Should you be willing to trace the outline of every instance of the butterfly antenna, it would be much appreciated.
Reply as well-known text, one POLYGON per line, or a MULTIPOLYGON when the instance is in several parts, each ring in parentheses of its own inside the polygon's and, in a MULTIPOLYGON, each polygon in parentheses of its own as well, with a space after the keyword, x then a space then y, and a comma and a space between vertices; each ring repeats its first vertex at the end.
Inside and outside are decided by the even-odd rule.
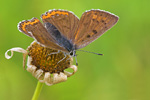
POLYGON ((82 50, 76 50, 79 51, 90 53, 98 55, 105 55, 103 54, 97 53, 88 51, 82 50))

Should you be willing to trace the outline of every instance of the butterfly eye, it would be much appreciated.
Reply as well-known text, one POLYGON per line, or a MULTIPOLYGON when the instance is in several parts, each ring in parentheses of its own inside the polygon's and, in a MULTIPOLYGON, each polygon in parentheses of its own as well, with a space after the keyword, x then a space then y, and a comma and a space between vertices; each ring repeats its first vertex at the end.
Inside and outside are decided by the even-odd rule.
POLYGON ((71 51, 70 53, 71 57, 73 55, 73 51, 71 51))
POLYGON ((94 32, 92 33, 97 34, 97 31, 95 30, 92 31, 94 32))

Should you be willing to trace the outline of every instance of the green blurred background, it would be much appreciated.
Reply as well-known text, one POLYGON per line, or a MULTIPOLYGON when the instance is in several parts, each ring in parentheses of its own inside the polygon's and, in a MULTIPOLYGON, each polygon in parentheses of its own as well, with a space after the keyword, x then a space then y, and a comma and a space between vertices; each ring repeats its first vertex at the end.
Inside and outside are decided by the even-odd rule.
POLYGON ((40 15, 44 13, 50 9, 63 9, 68 10, 73 12, 80 18, 83 12, 87 10, 94 9, 100 9, 112 12, 120 17, 119 21, 112 29, 107 32, 97 40, 83 49, 84 50, 96 52, 105 54, 103 56, 99 56, 92 54, 82 52, 78 52, 78 61, 79 65, 77 73, 71 77, 65 82, 57 84, 52 86, 48 86, 44 84, 39 100, 150 100, 150 30, 150 0, 84 0, 29 0, 1 0, 0 5, 0 100, 30 100, 36 87, 37 81, 30 73, 23 69, 22 64, 22 54, 15 52, 13 58, 7 60, 4 56, 5 51, 11 48, 16 47, 21 47, 25 49, 29 46, 33 39, 26 36, 18 31, 17 26, 18 22, 36 17, 40 19, 40 15))

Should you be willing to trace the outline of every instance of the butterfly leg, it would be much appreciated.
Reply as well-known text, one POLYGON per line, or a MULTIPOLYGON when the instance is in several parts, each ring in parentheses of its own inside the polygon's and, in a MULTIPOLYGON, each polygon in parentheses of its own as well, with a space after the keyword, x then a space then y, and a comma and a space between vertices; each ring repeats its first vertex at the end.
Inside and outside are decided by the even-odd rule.
POLYGON ((77 66, 78 66, 77 57, 75 55, 76 65, 77 66))
POLYGON ((78 66, 78 64, 76 56, 72 56, 70 57, 65 61, 68 61, 71 57, 75 57, 76 62, 76 66, 78 66))
POLYGON ((48 56, 53 54, 57 54, 60 53, 60 50, 56 51, 58 52, 53 52, 49 54, 48 55, 48 56))
POLYGON ((76 62, 76 66, 78 66, 77 57, 76 58, 77 54, 76 56, 76 52, 77 51, 73 50, 73 57, 75 57, 76 62))
POLYGON ((71 56, 65 61, 67 61, 73 56, 71 56))
POLYGON ((66 58, 66 54, 64 52, 64 57, 58 62, 57 63, 57 64, 64 60, 66 58))

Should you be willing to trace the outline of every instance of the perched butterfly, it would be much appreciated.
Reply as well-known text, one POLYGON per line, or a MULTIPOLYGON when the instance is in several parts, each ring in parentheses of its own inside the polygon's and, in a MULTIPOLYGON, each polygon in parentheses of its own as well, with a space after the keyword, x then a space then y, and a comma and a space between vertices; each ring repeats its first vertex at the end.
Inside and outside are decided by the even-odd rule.
POLYGON ((113 26, 115 25, 118 20, 118 18, 117 16, 105 11, 99 10, 92 10, 84 12, 81 17, 80 20, 71 12, 70 11, 58 10, 51 10, 41 15, 41 18, 43 22, 42 24, 39 20, 40 19, 34 18, 33 18, 30 20, 23 21, 18 24, 18 27, 20 31, 33 38, 39 43, 45 46, 53 49, 62 51, 63 52, 72 56, 76 56, 76 50, 82 48, 86 46, 95 40, 99 37, 105 32, 113 26))

